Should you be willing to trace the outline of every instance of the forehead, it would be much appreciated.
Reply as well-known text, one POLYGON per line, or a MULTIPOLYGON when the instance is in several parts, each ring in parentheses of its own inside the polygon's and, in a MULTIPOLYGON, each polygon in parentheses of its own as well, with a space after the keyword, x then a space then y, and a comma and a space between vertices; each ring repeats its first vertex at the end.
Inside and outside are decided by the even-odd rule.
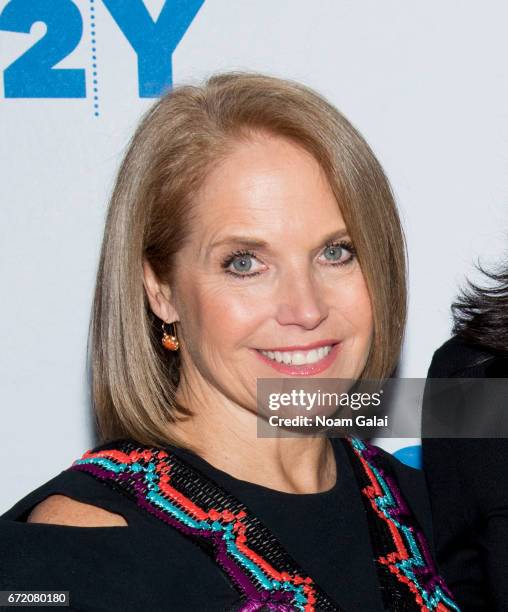
POLYGON ((272 235, 277 238, 279 234, 307 237, 328 232, 344 225, 339 206, 324 172, 315 158, 300 146, 285 138, 262 134, 251 140, 236 143, 231 153, 209 174, 196 199, 196 220, 194 231, 205 241, 234 229, 237 233, 242 228, 262 235, 266 239, 272 235))

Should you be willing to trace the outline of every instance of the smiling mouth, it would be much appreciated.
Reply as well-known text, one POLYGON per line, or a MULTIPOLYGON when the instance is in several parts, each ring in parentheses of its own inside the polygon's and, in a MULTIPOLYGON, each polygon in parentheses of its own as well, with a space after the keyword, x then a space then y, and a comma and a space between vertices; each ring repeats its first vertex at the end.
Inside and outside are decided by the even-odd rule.
POLYGON ((332 349, 334 345, 330 344, 303 351, 305 350, 287 351, 266 351, 257 349, 262 355, 275 362, 288 365, 308 365, 317 363, 326 357, 332 349))

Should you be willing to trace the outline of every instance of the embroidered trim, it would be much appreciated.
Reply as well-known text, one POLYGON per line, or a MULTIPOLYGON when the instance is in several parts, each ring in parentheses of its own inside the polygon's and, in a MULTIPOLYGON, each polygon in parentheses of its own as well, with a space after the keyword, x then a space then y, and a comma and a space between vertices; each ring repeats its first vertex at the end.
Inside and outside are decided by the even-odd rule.
POLYGON ((129 440, 114 444, 116 448, 85 452, 69 469, 84 471, 103 481, 113 484, 130 497, 141 507, 186 535, 205 550, 228 576, 244 599, 240 612, 253 612, 260 609, 281 612, 313 612, 317 610, 340 612, 340 608, 305 573, 281 546, 270 531, 235 498, 176 455, 157 448, 144 447, 129 440))
MULTIPOLYGON (((341 612, 340 608, 289 555, 271 532, 236 498, 177 455, 155 447, 148 447, 128 439, 112 442, 112 448, 86 452, 67 469, 86 472, 114 487, 135 501, 137 505, 180 531, 203 549, 227 575, 242 598, 241 612, 268 610, 276 612, 311 612, 320 611, 341 612)), ((443 580, 437 573, 424 537, 400 492, 396 480, 377 448, 354 437, 342 440, 351 460, 367 512, 370 533, 384 604, 390 612, 406 611, 431 612, 460 612, 443 580)))
POLYGON ((390 469, 382 459, 379 449, 357 438, 352 438, 348 440, 355 455, 359 458, 361 474, 356 463, 357 476, 361 482, 363 498, 368 514, 371 535, 384 602, 390 610, 417 610, 423 612, 437 612, 460 611, 444 581, 438 574, 425 538, 401 493, 395 478, 390 469), (413 600, 417 607, 411 607, 406 603, 394 608, 395 592, 400 591, 400 584, 405 585, 409 592, 406 601, 413 600))

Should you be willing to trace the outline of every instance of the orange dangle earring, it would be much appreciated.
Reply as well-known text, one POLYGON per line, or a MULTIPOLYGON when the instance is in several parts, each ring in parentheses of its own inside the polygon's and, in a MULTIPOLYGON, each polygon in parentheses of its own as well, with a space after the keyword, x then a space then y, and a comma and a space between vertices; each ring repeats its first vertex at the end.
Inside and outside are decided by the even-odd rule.
POLYGON ((162 326, 163 334, 161 342, 164 347, 168 350, 176 351, 179 347, 179 342, 176 335, 176 327, 174 322, 172 323, 173 327, 173 335, 168 334, 165 330, 164 325, 165 327, 165 322, 162 322, 162 326))

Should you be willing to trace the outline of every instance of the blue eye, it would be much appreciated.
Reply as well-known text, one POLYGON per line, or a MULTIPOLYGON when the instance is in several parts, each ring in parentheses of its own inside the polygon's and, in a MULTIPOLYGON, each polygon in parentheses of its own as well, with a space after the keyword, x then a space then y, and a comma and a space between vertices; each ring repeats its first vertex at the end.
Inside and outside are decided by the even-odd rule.
POLYGON ((245 273, 250 271, 252 267, 252 260, 257 258, 253 253, 246 251, 238 251, 233 253, 232 253, 222 262, 222 266, 225 270, 225 272, 239 278, 245 278, 254 276, 260 273, 259 271, 252 272, 247 274, 245 273))
MULTIPOLYGON (((249 278, 261 274, 260 270, 252 272, 253 261, 258 261, 256 255, 249 251, 236 251, 227 256, 222 262, 221 266, 226 273, 238 278, 249 278)), ((345 266, 353 262, 355 258, 355 250, 351 243, 347 241, 343 241, 338 243, 331 243, 326 245, 323 253, 328 263, 333 266, 345 266)))
POLYGON ((333 265, 341 266, 342 265, 346 265, 354 260, 355 252, 354 248, 350 242, 343 242, 327 244, 324 251, 325 258, 333 265))
POLYGON ((327 259, 332 259, 330 260, 335 261, 340 260, 342 253, 342 247, 338 246, 327 246, 324 252, 327 259))
POLYGON ((233 266, 234 267, 236 271, 242 272, 249 271, 252 266, 252 263, 249 255, 246 255, 236 259, 232 262, 233 266))

